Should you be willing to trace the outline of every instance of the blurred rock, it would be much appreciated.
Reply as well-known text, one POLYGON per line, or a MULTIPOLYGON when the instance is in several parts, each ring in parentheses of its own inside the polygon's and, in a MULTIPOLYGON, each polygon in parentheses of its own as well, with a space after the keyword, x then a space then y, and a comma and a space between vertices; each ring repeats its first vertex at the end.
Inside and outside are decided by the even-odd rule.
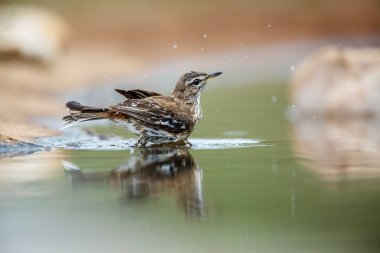
POLYGON ((380 126, 380 108, 378 104, 380 100, 380 49, 372 48, 364 48, 360 49, 330 47, 321 49, 310 56, 299 65, 291 80, 291 104, 289 114, 292 124, 295 155, 299 157, 304 166, 327 181, 350 183, 360 180, 370 181, 380 176, 380 134, 378 130, 380 126))
POLYGON ((0 7, 0 57, 4 58, 14 58, 14 57, 48 63, 57 59, 69 42, 71 37, 71 30, 65 21, 61 17, 49 10, 35 7, 18 5, 4 5, 0 7))
POLYGON ((313 118, 320 117, 347 118, 358 117, 363 118, 380 116, 380 108, 378 104, 380 100, 380 49, 376 48, 365 48, 361 49, 349 48, 328 47, 319 50, 308 57, 296 68, 297 70, 292 77, 291 84, 291 95, 292 105, 290 110, 292 117, 304 116, 313 118))

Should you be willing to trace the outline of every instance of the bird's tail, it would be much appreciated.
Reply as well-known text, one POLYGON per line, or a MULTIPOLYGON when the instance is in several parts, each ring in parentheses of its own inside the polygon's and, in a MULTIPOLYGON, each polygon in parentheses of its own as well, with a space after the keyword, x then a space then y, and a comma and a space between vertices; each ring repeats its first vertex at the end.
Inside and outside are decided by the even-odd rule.
POLYGON ((69 109, 70 115, 63 117, 63 122, 64 120, 65 124, 61 129, 67 128, 82 122, 86 121, 102 119, 110 119, 112 115, 112 113, 110 113, 110 109, 106 108, 99 108, 81 105, 81 104, 75 101, 71 101, 67 103, 66 102, 66 107, 69 109))

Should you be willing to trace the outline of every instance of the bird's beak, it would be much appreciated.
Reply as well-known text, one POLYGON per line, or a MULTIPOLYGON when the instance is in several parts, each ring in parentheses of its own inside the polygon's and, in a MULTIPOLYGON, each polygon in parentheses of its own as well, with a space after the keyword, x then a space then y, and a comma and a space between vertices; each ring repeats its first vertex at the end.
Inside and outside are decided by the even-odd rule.
POLYGON ((209 74, 207 77, 207 79, 210 79, 218 76, 222 74, 222 72, 215 72, 217 73, 209 74))

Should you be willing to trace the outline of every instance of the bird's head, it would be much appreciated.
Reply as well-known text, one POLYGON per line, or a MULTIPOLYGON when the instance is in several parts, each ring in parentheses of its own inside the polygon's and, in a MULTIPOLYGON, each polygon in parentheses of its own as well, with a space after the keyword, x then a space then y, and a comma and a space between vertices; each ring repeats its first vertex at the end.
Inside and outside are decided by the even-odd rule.
POLYGON ((185 100, 189 101, 194 102, 198 100, 208 80, 222 74, 222 72, 218 72, 210 74, 199 72, 192 71, 190 72, 185 74, 180 77, 172 94, 175 97, 185 100))

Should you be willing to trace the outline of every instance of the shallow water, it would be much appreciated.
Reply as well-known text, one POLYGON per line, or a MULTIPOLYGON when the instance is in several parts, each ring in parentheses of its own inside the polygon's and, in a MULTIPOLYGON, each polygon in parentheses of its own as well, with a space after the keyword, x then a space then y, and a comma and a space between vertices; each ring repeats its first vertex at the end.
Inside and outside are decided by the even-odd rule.
MULTIPOLYGON (((128 146, 111 146, 107 144, 113 137, 96 136, 86 141, 76 138, 77 143, 70 149, 62 144, 69 139, 40 144, 51 149, 24 156, 2 159, 0 163, 0 252, 379 252, 380 212, 380 171, 376 157, 380 149, 376 146, 376 137, 363 135, 365 127, 347 132, 347 125, 343 130, 334 126, 332 131, 319 132, 304 125, 292 125, 285 119, 287 103, 284 86, 269 86, 245 87, 205 93, 203 99, 204 117, 193 137, 194 148, 133 149, 128 146), (360 132, 360 138, 352 138, 356 130, 360 132), (243 147, 231 144, 244 143, 243 147)), ((112 132, 122 136, 121 142, 131 137, 116 127, 95 126, 95 130, 102 134, 112 132)), ((323 124, 327 130, 332 126, 323 124)))

